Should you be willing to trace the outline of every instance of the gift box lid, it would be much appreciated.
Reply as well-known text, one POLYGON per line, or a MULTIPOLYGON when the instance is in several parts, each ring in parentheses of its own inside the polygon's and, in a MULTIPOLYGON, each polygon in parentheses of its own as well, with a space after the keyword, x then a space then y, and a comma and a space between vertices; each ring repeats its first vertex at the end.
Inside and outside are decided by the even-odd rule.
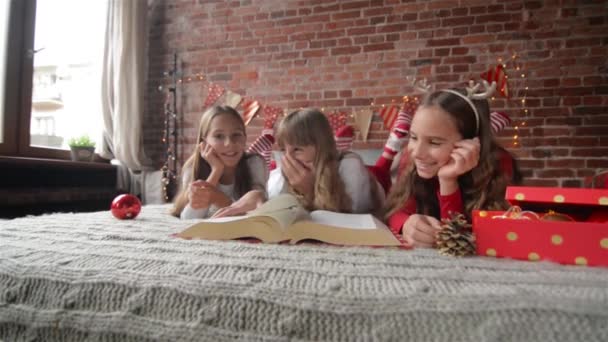
POLYGON ((571 205, 594 206, 604 206, 608 207, 608 190, 598 189, 570 188, 533 187, 517 186, 511 186, 507 188, 505 198, 512 204, 520 205, 525 203, 536 204, 558 205, 563 204, 571 205))

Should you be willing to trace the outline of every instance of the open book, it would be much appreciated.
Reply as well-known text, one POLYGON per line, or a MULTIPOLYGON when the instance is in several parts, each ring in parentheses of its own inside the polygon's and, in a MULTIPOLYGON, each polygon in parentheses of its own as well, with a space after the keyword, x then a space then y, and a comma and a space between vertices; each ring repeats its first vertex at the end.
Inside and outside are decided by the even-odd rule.
POLYGON ((203 220, 175 235, 182 238, 196 238, 212 240, 226 240, 242 238, 255 238, 267 243, 275 243, 287 241, 294 244, 302 240, 315 240, 338 245, 397 246, 402 244, 385 225, 370 214, 344 214, 320 210, 308 212, 301 207, 298 201, 294 196, 287 194, 282 194, 270 200, 255 210, 250 212, 246 215, 203 220))

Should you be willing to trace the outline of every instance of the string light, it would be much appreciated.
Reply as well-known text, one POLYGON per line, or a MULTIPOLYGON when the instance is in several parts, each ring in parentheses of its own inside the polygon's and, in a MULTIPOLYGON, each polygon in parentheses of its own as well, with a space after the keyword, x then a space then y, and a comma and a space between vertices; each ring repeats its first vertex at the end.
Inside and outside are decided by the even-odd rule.
MULTIPOLYGON (((170 199, 170 192, 172 185, 176 182, 177 162, 176 154, 177 146, 177 121, 178 117, 177 112, 177 84, 181 84, 182 80, 178 74, 177 65, 177 54, 174 54, 173 66, 171 70, 163 72, 164 77, 169 78, 169 82, 168 86, 161 85, 157 86, 159 91, 168 91, 165 97, 164 112, 165 116, 162 142, 166 147, 165 158, 165 162, 161 169, 162 173, 163 196, 167 203, 170 199)), ((193 80, 189 76, 188 81, 193 80)))
MULTIPOLYGON (((514 129, 516 134, 512 135, 512 146, 520 146, 519 137, 520 136, 519 129, 521 127, 525 127, 526 123, 525 119, 527 118, 529 111, 525 106, 527 97, 528 86, 516 86, 516 83, 512 83, 513 90, 516 90, 517 94, 509 88, 509 94, 505 95, 507 90, 509 77, 508 73, 509 69, 516 72, 517 78, 513 78, 521 85, 526 83, 526 74, 523 67, 518 62, 518 53, 514 51, 510 54, 510 58, 499 57, 496 59, 498 66, 496 67, 502 67, 504 71, 504 78, 505 84, 500 89, 501 93, 506 97, 508 104, 511 100, 518 105, 516 106, 521 106, 524 118, 517 124, 514 123, 514 129)), ((495 101, 495 97, 491 97, 491 101, 495 101)))
MULTIPOLYGON (((206 76, 201 73, 197 73, 187 76, 181 76, 177 75, 176 80, 176 82, 181 84, 186 83, 192 83, 206 80, 206 76)), ((162 73, 165 78, 168 78, 167 83, 168 84, 172 83, 173 81, 171 76, 173 71, 166 71, 162 73)), ((165 87, 165 85, 159 85, 157 89, 162 92, 165 87)))

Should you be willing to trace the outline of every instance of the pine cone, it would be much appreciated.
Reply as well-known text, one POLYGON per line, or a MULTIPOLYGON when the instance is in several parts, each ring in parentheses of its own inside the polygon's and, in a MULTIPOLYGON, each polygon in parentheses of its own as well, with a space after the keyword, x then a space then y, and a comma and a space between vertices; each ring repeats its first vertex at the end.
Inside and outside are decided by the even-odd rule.
POLYGON ((462 214, 457 213, 452 215, 451 219, 442 219, 442 230, 437 233, 437 247, 440 253, 440 254, 459 257, 475 255, 476 251, 475 237, 472 231, 471 225, 462 214))

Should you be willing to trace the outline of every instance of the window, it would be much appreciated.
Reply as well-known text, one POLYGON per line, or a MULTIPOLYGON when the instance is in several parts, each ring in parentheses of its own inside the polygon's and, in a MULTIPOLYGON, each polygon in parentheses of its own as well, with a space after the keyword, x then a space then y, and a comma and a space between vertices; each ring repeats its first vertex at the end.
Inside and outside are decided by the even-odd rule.
POLYGON ((10 94, 7 88, 3 93, 7 99, 15 97, 19 100, 8 104, 3 111, 3 133, 14 132, 14 137, 0 143, 0 153, 8 155, 69 159, 68 142, 69 138, 87 134, 97 142, 97 150, 101 147, 103 124, 101 109, 101 66, 103 54, 107 0, 14 0, 2 3, 10 3, 9 43, 6 60, 7 70, 16 69, 6 77, 17 90, 10 94))

